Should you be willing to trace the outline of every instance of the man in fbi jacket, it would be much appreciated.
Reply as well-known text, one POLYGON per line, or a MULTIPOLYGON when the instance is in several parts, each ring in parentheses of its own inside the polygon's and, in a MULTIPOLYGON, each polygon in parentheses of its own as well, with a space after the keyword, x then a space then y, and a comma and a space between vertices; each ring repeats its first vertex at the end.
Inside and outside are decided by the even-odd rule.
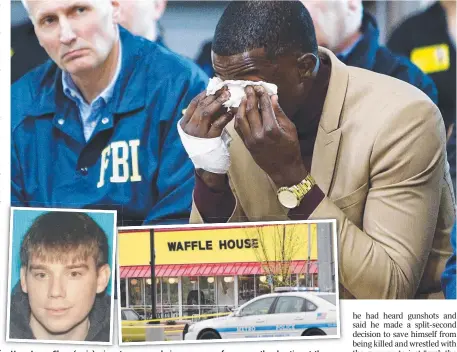
POLYGON ((11 203, 15 206, 90 208, 117 209, 119 224, 132 225, 146 223, 188 222, 193 184, 193 167, 182 146, 177 133, 176 124, 184 109, 193 97, 206 87, 207 77, 196 65, 157 44, 131 34, 117 24, 119 5, 117 1, 81 0, 75 6, 73 1, 33 1, 23 0, 34 25, 38 40, 52 60, 32 71, 12 86, 11 203))

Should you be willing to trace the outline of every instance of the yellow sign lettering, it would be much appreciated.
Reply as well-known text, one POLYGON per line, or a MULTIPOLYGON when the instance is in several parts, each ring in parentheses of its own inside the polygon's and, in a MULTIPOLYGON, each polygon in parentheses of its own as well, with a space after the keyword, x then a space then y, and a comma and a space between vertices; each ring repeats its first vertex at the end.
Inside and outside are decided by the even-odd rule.
MULTIPOLYGON (((243 227, 171 229, 155 229, 154 234, 156 257, 156 265, 170 264, 228 263, 233 262, 261 262, 259 255, 278 260, 279 250, 287 252, 290 260, 307 260, 309 254, 311 260, 317 259, 317 224, 293 224, 291 225, 268 225, 243 227), (308 226, 311 230, 308 237, 308 226)), ((150 235, 149 230, 130 232, 132 231, 118 232, 120 266, 148 265, 150 261, 150 235)))

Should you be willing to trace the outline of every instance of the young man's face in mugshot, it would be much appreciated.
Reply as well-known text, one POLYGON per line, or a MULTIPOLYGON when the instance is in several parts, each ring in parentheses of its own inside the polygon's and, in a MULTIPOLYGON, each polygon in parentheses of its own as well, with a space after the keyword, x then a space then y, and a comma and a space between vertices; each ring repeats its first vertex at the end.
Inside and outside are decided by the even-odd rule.
POLYGON ((30 325, 45 329, 48 333, 55 335, 71 333, 72 330, 87 322, 88 315, 92 308, 97 294, 102 292, 106 289, 110 276, 110 267, 106 264, 97 269, 95 259, 92 255, 85 258, 71 254, 61 255, 57 258, 53 254, 45 255, 31 257, 27 268, 21 267, 21 286, 23 291, 28 294, 29 302, 31 310, 30 325))
POLYGON ((60 68, 73 74, 89 72, 103 64, 112 50, 116 40, 117 32, 116 26, 118 13, 118 2, 105 0, 28 0, 29 14, 34 24, 35 32, 40 43, 52 59, 60 68))

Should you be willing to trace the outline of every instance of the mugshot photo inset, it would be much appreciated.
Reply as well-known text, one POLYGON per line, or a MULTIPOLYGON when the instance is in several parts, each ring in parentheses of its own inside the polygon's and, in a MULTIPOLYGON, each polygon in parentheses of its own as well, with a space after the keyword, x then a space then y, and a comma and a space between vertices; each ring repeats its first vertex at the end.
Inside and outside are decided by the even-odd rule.
POLYGON ((86 211, 12 208, 10 225, 11 229, 7 341, 35 340, 45 342, 63 342, 112 344, 112 323, 114 256, 116 227, 116 213, 112 211, 86 211))

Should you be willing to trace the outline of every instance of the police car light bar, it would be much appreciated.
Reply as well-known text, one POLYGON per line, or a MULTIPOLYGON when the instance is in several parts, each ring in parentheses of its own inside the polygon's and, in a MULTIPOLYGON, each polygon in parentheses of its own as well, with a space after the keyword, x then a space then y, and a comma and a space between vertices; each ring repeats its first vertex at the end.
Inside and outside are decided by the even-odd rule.
POLYGON ((292 292, 318 292, 321 290, 317 287, 276 287, 274 290, 275 293, 292 292))

